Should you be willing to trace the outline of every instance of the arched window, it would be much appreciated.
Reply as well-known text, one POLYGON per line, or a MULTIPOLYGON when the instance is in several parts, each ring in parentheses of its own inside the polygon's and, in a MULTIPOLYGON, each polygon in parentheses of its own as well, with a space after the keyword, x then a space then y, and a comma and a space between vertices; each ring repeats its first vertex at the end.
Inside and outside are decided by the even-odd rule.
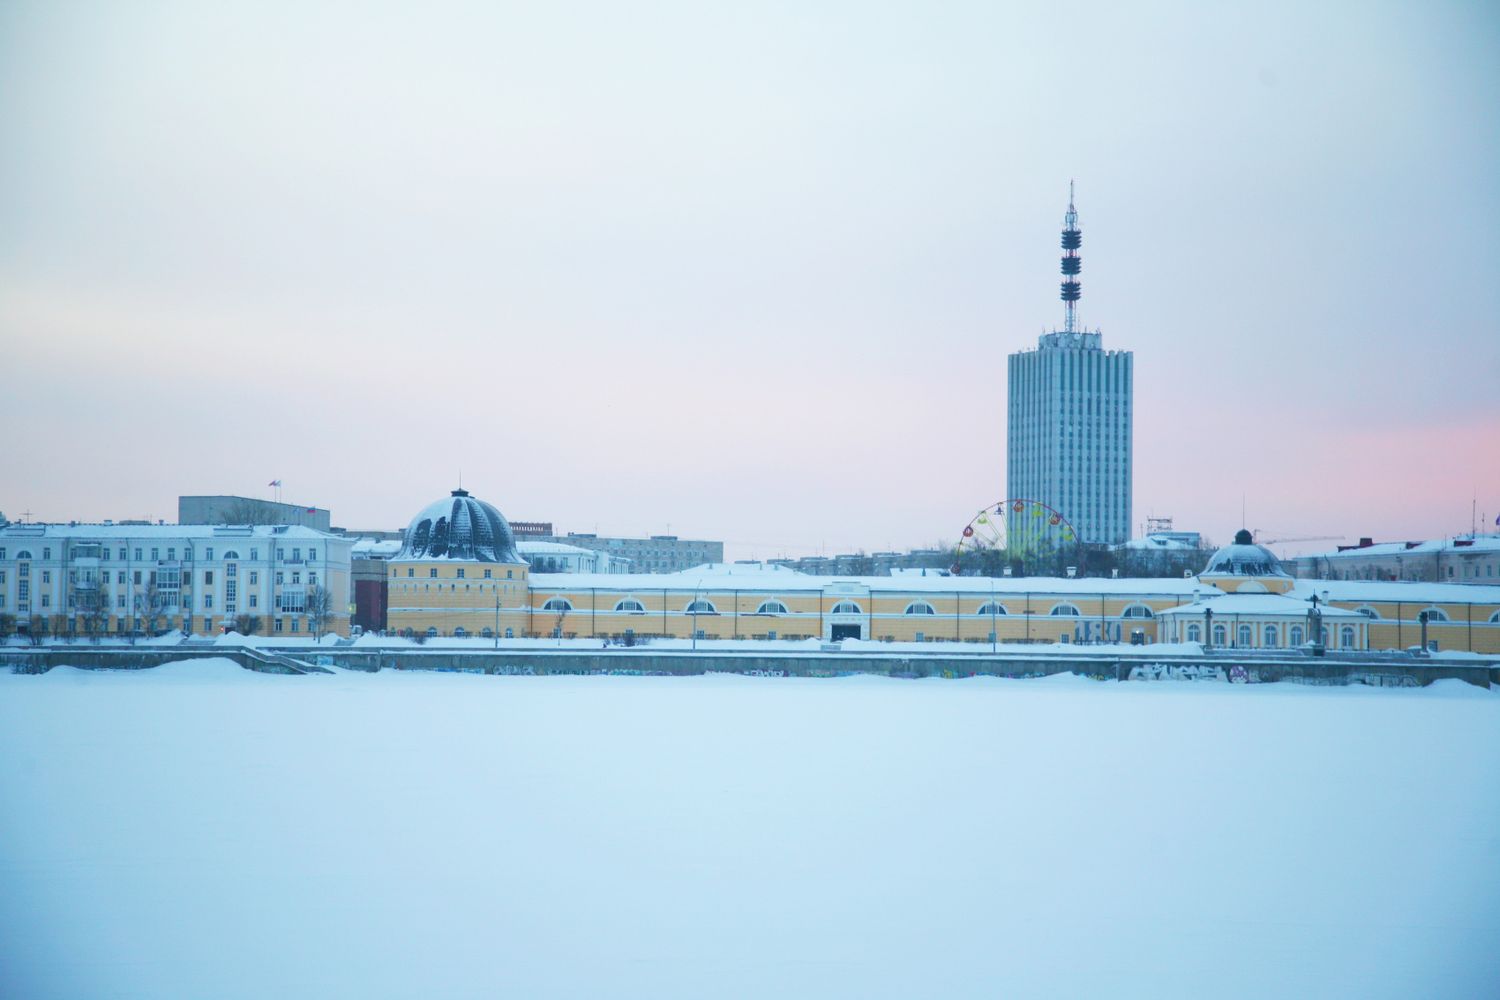
POLYGON ((1189 624, 1187 631, 1187 641, 1192 642, 1201 642, 1201 632, 1200 627, 1196 624, 1189 624))
POLYGON ((504 638, 510 639, 514 637, 513 628, 507 626, 504 631, 504 638))
POLYGON ((1003 605, 997 602, 987 602, 978 608, 975 615, 986 617, 1007 615, 1008 611, 1003 605))
POLYGON ((1127 606, 1123 611, 1121 617, 1128 619, 1147 619, 1154 618, 1154 614, 1150 607, 1138 603, 1127 606))
POLYGON ((698 598, 689 603, 684 610, 685 614, 715 615, 718 613, 715 606, 708 599, 698 598))
POLYGON ((481 631, 481 638, 490 639, 494 636, 493 630, 489 627, 484 627, 481 631))
POLYGON ((1051 616, 1080 616, 1080 611, 1076 606, 1066 603, 1061 603, 1053 607, 1049 613, 1051 616))
POLYGON ((559 597, 553 597, 544 603, 541 610, 549 612, 564 613, 573 611, 574 607, 569 600, 559 597))
POLYGON ((1340 647, 1344 649, 1349 649, 1354 647, 1356 643, 1356 629, 1351 625, 1345 625, 1340 628, 1340 647))
POLYGON ((1497 611, 1491 615, 1489 619, 1489 623, 1494 624, 1500 624, 1500 611, 1497 611))
POLYGON ((935 615, 936 613, 932 605, 923 601, 916 601, 907 605, 904 611, 904 615, 935 615))
POLYGON ((1304 638, 1304 634, 1302 626, 1298 625, 1292 625, 1289 630, 1289 644, 1294 647, 1303 646, 1304 638))
POLYGON ((1356 612, 1371 619, 1377 620, 1381 617, 1376 610, 1368 606, 1363 606, 1356 609, 1356 612))
POLYGON ((785 604, 777 600, 769 600, 760 604, 756 613, 763 615, 784 615, 789 613, 785 604))
POLYGON ((1222 646, 1226 644, 1227 640, 1227 631, 1224 625, 1220 624, 1213 627, 1213 641, 1216 646, 1222 646))
POLYGON ((434 627, 429 627, 426 631, 426 635, 430 638, 438 636, 438 630, 434 627))
POLYGON ((852 601, 840 601, 831 609, 830 614, 837 615, 855 615, 863 613, 861 607, 856 603, 852 601))
POLYGON ((453 632, 453 636, 457 638, 463 638, 467 637, 467 631, 462 627, 456 627, 453 632))
POLYGON ((22 550, 17 553, 16 560, 29 560, 33 558, 31 552, 28 550, 22 550))
POLYGON ((225 560, 239 560, 241 555, 235 550, 228 550, 221 556, 225 560))
POLYGON ((1264 631, 1264 646, 1273 648, 1279 646, 1279 634, 1277 626, 1273 625, 1266 625, 1264 631))
POLYGON ((614 609, 616 612, 635 613, 644 613, 645 609, 643 605, 640 601, 633 599, 622 599, 616 604, 614 609))
POLYGON ((1252 629, 1250 625, 1246 624, 1239 624, 1237 631, 1237 642, 1240 647, 1250 647, 1252 644, 1252 629))
POLYGON ((1430 607, 1425 609, 1428 623, 1437 622, 1447 622, 1449 619, 1447 613, 1440 609, 1435 607, 1430 607))

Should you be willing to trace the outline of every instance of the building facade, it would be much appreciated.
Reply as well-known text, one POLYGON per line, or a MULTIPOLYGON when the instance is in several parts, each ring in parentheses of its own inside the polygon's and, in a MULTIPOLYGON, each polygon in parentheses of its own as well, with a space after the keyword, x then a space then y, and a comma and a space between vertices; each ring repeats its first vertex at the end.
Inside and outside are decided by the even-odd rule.
POLYGON ((231 629, 242 614, 259 619, 260 631, 267 634, 302 635, 315 631, 349 634, 351 539, 298 526, 202 525, 12 524, 0 530, 0 615, 12 616, 16 631, 57 635, 150 634, 171 629, 197 634, 215 634, 231 629))
POLYGON ((1358 545, 1342 547, 1332 552, 1299 556, 1289 561, 1290 570, 1301 579, 1419 581, 1474 585, 1500 586, 1500 534, 1475 533, 1437 540, 1378 543, 1363 537, 1358 545))
POLYGON ((771 563, 709 564, 673 573, 539 573, 521 557, 495 507, 454 494, 416 515, 400 553, 387 565, 391 629, 415 636, 527 638, 791 640, 795 639, 994 643, 1201 640, 1232 648, 1293 649, 1313 639, 1312 621, 1329 628, 1324 644, 1331 649, 1401 648, 1416 643, 1423 617, 1438 648, 1500 654, 1500 589, 1376 582, 1328 584, 1292 579, 1267 550, 1244 537, 1212 554, 1199 576, 1168 578, 955 577, 942 575, 816 576, 771 563), (451 525, 484 525, 490 544, 471 545, 478 529, 451 525))
POLYGON ((250 524, 267 525, 293 525, 306 527, 325 532, 330 530, 331 513, 328 509, 232 495, 204 495, 200 496, 178 496, 178 522, 182 525, 250 524))
POLYGON ((682 571, 696 566, 723 562, 723 542, 680 538, 674 535, 654 535, 646 538, 610 537, 589 533, 568 532, 565 536, 555 536, 536 540, 555 542, 606 553, 618 559, 629 560, 629 573, 658 573, 682 571))
MULTIPOLYGON (((1071 198, 1062 236, 1062 297, 1066 307, 1065 329, 1041 335, 1037 349, 1009 355, 1006 497, 1038 501, 1062 513, 1084 543, 1119 544, 1130 538, 1132 481, 1133 353, 1103 350, 1101 332, 1085 332, 1076 325, 1076 305, 1081 295, 1081 235, 1071 198)), ((1009 514, 1006 537, 1011 548, 1034 552, 1048 545, 1046 521, 1009 514)))

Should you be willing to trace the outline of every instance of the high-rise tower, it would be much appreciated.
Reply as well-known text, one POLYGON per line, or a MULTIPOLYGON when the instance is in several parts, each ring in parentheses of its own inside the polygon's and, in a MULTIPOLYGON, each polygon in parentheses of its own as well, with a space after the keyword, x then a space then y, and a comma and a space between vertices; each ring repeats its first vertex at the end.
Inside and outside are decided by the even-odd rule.
MULTIPOLYGON (((1078 322, 1077 309, 1081 296, 1081 231, 1070 182, 1070 197, 1061 236, 1061 297, 1066 309, 1063 329, 1042 334, 1036 350, 1015 352, 1008 358, 1007 497, 1039 500, 1059 510, 1076 528, 1082 541, 1115 544, 1130 538, 1132 474, 1133 353, 1103 350, 1101 331, 1087 332, 1078 322)), ((1035 519, 1012 515, 1007 529, 1012 547, 1027 549, 1037 541, 1030 535, 1039 529, 1035 519)))

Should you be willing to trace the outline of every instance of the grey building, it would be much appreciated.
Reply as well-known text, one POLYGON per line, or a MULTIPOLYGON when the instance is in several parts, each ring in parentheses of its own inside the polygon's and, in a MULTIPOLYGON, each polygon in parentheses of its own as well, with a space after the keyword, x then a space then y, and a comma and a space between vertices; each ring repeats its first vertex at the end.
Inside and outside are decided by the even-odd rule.
MULTIPOLYGON (((1037 349, 1012 353, 1008 361, 1007 498, 1033 500, 1051 507, 1076 528, 1078 539, 1086 543, 1120 544, 1130 537, 1132 488, 1133 353, 1103 350, 1100 331, 1086 332, 1077 324, 1076 307, 1081 295, 1081 235, 1071 193, 1062 233, 1061 296, 1066 308, 1065 328, 1041 335, 1037 349)), ((1050 518, 1033 516, 1029 511, 1008 514, 1007 535, 1011 547, 1029 550, 1047 543, 1050 518)))
POLYGON ((178 509, 178 523, 183 525, 224 524, 277 524, 302 526, 325 532, 330 530, 330 511, 322 508, 230 495, 203 495, 199 496, 179 496, 178 509))
POLYGON ((647 538, 606 537, 591 533, 569 533, 564 536, 554 536, 536 540, 554 542, 607 553, 614 557, 629 560, 629 573, 660 573, 675 572, 706 564, 723 562, 723 541, 715 541, 684 539, 671 535, 654 535, 647 538))

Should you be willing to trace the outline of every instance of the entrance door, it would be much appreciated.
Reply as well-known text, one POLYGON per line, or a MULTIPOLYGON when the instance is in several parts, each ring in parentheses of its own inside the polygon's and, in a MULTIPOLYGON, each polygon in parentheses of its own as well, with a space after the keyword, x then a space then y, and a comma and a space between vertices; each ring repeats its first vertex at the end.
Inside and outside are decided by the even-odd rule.
POLYGON ((862 624, 830 624, 830 639, 835 642, 845 639, 862 639, 862 624))

